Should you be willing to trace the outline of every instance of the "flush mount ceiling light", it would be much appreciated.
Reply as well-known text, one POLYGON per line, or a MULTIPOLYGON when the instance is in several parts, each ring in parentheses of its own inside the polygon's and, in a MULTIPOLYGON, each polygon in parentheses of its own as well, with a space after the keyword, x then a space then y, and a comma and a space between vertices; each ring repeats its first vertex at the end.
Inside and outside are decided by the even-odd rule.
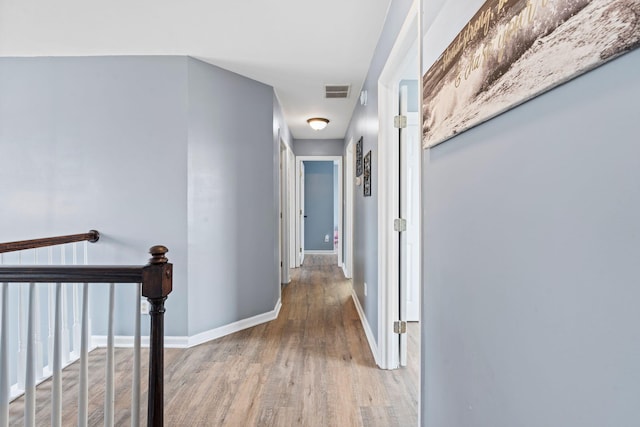
POLYGON ((317 130, 321 130, 325 128, 328 124, 329 120, 325 118, 321 118, 315 117, 317 118, 311 118, 307 120, 308 123, 312 129, 317 130))

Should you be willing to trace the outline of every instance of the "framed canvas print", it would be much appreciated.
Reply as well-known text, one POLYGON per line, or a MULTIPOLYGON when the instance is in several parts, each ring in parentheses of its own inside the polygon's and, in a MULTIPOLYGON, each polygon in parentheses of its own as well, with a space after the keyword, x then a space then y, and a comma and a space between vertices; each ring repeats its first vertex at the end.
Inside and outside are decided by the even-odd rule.
POLYGON ((363 172, 363 137, 360 137, 356 144, 356 177, 362 176, 363 172))
POLYGON ((364 177, 364 183, 363 187, 364 191, 364 197, 371 196, 371 151, 369 151, 364 158, 364 173, 363 171, 364 177))

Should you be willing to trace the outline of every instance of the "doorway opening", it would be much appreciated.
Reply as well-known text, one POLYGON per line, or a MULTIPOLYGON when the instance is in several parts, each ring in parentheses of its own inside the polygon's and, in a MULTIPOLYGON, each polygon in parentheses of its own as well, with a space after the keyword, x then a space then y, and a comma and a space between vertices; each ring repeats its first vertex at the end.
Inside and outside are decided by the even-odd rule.
POLYGON ((394 45, 378 82, 380 139, 379 144, 379 189, 378 193, 379 241, 379 260, 378 269, 380 288, 378 301, 379 315, 379 362, 382 369, 393 369, 407 365, 407 357, 419 360, 419 336, 421 264, 421 220, 420 216, 421 172, 421 156, 419 120, 420 79, 419 58, 418 2, 414 2, 394 45), (412 354, 408 354, 409 334, 413 343, 410 347, 412 354))
POLYGON ((296 185, 297 207, 296 242, 298 253, 296 260, 296 267, 303 265, 305 254, 336 254, 338 266, 343 267, 342 221, 342 156, 298 156, 296 166, 296 185))
POLYGON ((294 158, 291 150, 281 138, 280 140, 279 167, 279 249, 280 266, 279 271, 281 284, 286 284, 290 282, 291 254, 292 238, 295 234, 291 225, 292 221, 292 214, 294 203, 290 189, 294 188, 295 184, 293 180, 294 158))

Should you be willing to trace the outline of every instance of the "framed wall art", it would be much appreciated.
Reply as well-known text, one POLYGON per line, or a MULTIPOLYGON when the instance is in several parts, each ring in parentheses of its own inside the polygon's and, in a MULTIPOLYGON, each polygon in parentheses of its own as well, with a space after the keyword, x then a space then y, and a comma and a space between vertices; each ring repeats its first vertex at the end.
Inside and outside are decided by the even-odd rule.
POLYGON ((363 137, 360 137, 356 144, 356 177, 362 176, 363 172, 363 137))
MULTIPOLYGON (((424 148, 431 147, 496 116, 528 100, 639 46, 640 36, 638 29, 638 0, 532 0, 526 1, 486 0, 476 13, 423 75, 423 110, 422 139, 424 148)), ((431 37, 428 31, 424 38, 431 37)))
POLYGON ((364 191, 364 197, 371 196, 371 150, 364 157, 364 165, 363 169, 364 179, 363 178, 364 183, 363 187, 364 191))

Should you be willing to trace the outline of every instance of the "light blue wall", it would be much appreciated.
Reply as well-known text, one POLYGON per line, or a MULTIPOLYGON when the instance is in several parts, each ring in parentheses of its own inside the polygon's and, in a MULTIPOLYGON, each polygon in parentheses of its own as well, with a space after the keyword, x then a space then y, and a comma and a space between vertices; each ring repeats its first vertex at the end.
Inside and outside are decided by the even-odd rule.
POLYGON ((344 152, 344 141, 341 139, 293 139, 293 151, 296 156, 342 156, 344 152))
MULTIPOLYGON (((167 335, 191 335, 273 310, 279 296, 277 231, 278 179, 277 130, 290 145, 290 135, 271 87, 186 57, 87 57, 79 58, 0 58, 0 196, 0 223, 10 226, 2 227, 2 241, 84 232, 94 227, 103 233, 99 243, 90 246, 90 262, 106 264, 146 264, 148 247, 160 243, 169 247, 169 260, 174 263, 174 289, 167 302, 165 330, 167 335)), ((130 334, 134 303, 128 290, 118 291, 116 334, 130 334)), ((92 302, 94 333, 101 334, 105 332, 104 287, 98 286, 92 302)))
POLYGON ((333 250, 334 206, 334 166, 333 161, 304 161, 305 173, 304 215, 306 216, 304 226, 304 249, 312 251, 315 250, 333 250), (325 235, 329 235, 329 242, 324 241, 325 235))
POLYGON ((189 139, 188 154, 189 197, 188 202, 189 270, 189 336, 273 310, 279 296, 278 285, 277 220, 277 190, 274 158, 273 118, 274 95, 271 87, 189 57, 188 62, 189 100, 189 139))
POLYGON ((369 93, 366 107, 357 103, 345 139, 345 145, 352 139, 355 153, 355 145, 359 138, 363 135, 363 156, 371 149, 372 192, 371 197, 363 197, 363 186, 357 186, 353 183, 345 183, 345 185, 354 185, 354 239, 353 286, 371 328, 378 341, 378 226, 377 203, 378 128, 378 80, 399 31, 403 24, 412 2, 405 0, 394 0, 391 5, 363 87, 369 93), (364 295, 364 285, 366 281, 368 288, 367 296, 364 295))
POLYGON ((424 153, 424 271, 422 357, 422 423, 426 426, 509 427, 640 426, 640 309, 640 262, 640 147, 638 133, 640 50, 636 50, 424 153))
MULTIPOLYGON (((103 233, 100 242, 90 246, 89 262, 105 264, 145 264, 149 258, 148 247, 164 243, 170 250, 168 257, 174 264, 174 290, 167 302, 166 331, 167 335, 185 335, 187 331, 187 213, 185 207, 187 196, 187 100, 186 57, 92 57, 88 58, 0 58, 0 180, 2 241, 78 233, 94 228, 103 233)), ((93 324, 97 334, 104 330, 104 298, 98 290, 94 295, 93 324)), ((133 313, 134 302, 127 291, 119 291, 117 304, 122 313, 133 313)), ((132 317, 124 314, 116 321, 116 333, 130 328, 132 317)), ((105 289, 100 284, 94 289, 105 289)))

